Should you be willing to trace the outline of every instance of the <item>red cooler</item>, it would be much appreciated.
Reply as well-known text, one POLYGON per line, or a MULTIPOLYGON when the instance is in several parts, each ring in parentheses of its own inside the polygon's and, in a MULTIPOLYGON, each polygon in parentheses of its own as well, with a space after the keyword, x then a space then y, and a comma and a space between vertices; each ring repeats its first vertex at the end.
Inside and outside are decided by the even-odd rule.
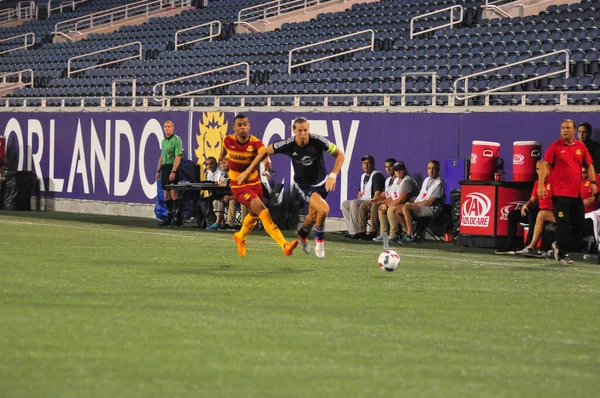
POLYGON ((529 182, 537 180, 536 165, 537 161, 541 159, 541 146, 539 142, 535 141, 518 141, 513 143, 513 181, 518 182, 529 182))
POLYGON ((493 180, 493 176, 496 171, 500 149, 500 144, 495 142, 479 141, 472 141, 472 150, 470 166, 470 180, 475 181, 489 181, 493 180))

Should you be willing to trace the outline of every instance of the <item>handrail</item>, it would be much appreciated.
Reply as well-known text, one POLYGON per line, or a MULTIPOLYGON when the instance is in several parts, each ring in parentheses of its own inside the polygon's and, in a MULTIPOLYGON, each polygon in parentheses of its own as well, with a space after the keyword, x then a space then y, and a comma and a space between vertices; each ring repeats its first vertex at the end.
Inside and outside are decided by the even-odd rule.
POLYGON ((169 7, 181 7, 188 6, 192 0, 141 0, 136 2, 117 7, 112 8, 83 16, 74 18, 56 23, 54 32, 71 32, 89 28, 106 24, 112 24, 115 20, 119 20, 132 17, 143 14, 147 15, 152 11, 160 10, 169 7), (104 17, 111 17, 106 19, 104 17))
POLYGON ((258 29, 251 24, 247 22, 242 22, 236 21, 233 23, 237 25, 241 25, 245 26, 252 31, 257 32, 257 33, 261 32, 260 29, 258 29))
POLYGON ((221 22, 217 20, 213 20, 213 21, 179 30, 175 34, 175 50, 178 50, 179 47, 189 44, 206 40, 212 41, 212 38, 220 35, 221 33, 222 26, 221 22), (192 30, 209 25, 209 35, 204 37, 186 42, 180 44, 178 40, 179 33, 180 33, 192 30), (217 26, 217 33, 213 33, 213 26, 215 23, 217 26))
POLYGON ((437 96, 437 72, 408 72, 402 74, 401 79, 401 105, 405 107, 406 93, 405 91, 406 79, 407 76, 432 76, 432 106, 436 106, 437 96))
POLYGON ((24 37, 24 44, 21 46, 2 51, 0 51, 0 54, 2 54, 22 49, 26 49, 33 46, 35 43, 35 35, 32 31, 27 33, 0 40, 0 43, 8 41, 22 37, 24 37), (28 38, 31 37, 32 39, 30 45, 28 38))
POLYGON ((0 23, 10 21, 14 19, 27 19, 32 18, 35 10, 37 9, 35 4, 32 0, 28 2, 21 2, 17 4, 17 7, 8 9, 0 10, 0 23), (22 3, 29 4, 26 6, 22 6, 22 3))
POLYGON ((429 32, 446 27, 450 27, 463 21, 464 9, 461 5, 454 5, 446 8, 430 12, 420 15, 413 17, 410 22, 410 39, 414 38, 415 36, 429 32), (434 27, 414 33, 414 23, 416 20, 424 18, 433 15, 441 13, 446 11, 450 11, 450 22, 446 24, 434 27), (459 19, 454 22, 454 13, 455 9, 459 9, 459 19))
POLYGON ((9 91, 18 88, 30 86, 33 87, 34 77, 34 71, 31 69, 24 69, 24 70, 13 72, 9 72, 0 74, 0 84, 19 83, 22 85, 18 87, 11 86, 11 87, 0 88, 0 92, 9 91), (18 82, 7 82, 6 78, 14 75, 18 75, 18 82), (29 82, 23 82, 23 73, 29 72, 31 76, 29 82))
POLYGON ((11 8, 12 9, 8 9, 0 10, 0 23, 12 20, 13 19, 17 19, 16 16, 16 10, 11 8))
POLYGON ((52 11, 59 10, 61 14, 63 12, 63 8, 70 8, 73 10, 75 10, 77 4, 78 4, 89 1, 91 0, 75 0, 63 1, 56 7, 52 8, 51 1, 52 0, 48 0, 48 15, 50 15, 52 11))
POLYGON ((455 80, 453 84, 454 88, 454 97, 456 100, 463 101, 473 97, 483 95, 521 84, 560 74, 565 72, 565 79, 569 77, 569 63, 570 53, 566 50, 558 50, 551 53, 541 55, 520 61, 475 73, 466 76, 462 76, 455 80), (482 92, 470 95, 468 93, 468 79, 478 76, 487 74, 501 69, 508 68, 535 60, 560 54, 564 53, 566 57, 565 62, 565 68, 554 72, 549 72, 543 75, 512 83, 507 85, 501 86, 482 92), (464 87, 464 97, 461 97, 458 93, 458 82, 465 80, 464 87))
POLYGON ((485 6, 481 6, 485 8, 483 9, 491 10, 492 12, 496 12, 501 15, 508 18, 512 18, 512 16, 502 9, 497 6, 493 5, 487 5, 485 6))
POLYGON ((246 62, 241 62, 235 64, 229 65, 215 69, 210 70, 165 81, 157 83, 153 87, 153 99, 156 101, 164 101, 168 98, 175 98, 197 93, 211 89, 245 81, 248 86, 250 79, 250 65, 246 62), (246 78, 234 80, 227 82, 207 87, 202 89, 194 90, 168 97, 166 97, 166 88, 167 84, 186 80, 195 77, 236 67, 242 65, 246 65, 246 78), (156 90, 158 86, 162 86, 162 96, 159 100, 157 96, 156 90))
POLYGON ((369 49, 372 51, 374 50, 375 34, 372 29, 365 30, 337 37, 306 45, 294 48, 289 51, 288 58, 288 74, 291 74, 291 70, 298 67, 312 63, 328 59, 345 54, 359 51, 365 49, 369 49), (292 65, 292 56, 293 52, 331 42, 365 33, 371 32, 371 43, 369 46, 365 46, 350 50, 334 54, 309 61, 304 62, 292 65))
POLYGON ((105 49, 92 52, 72 57, 68 60, 67 71, 67 77, 71 77, 71 75, 87 70, 92 69, 99 68, 99 67, 117 63, 132 59, 137 59, 141 60, 142 56, 143 46, 140 41, 133 42, 116 46, 105 49), (79 69, 75 70, 71 70, 71 65, 73 60, 84 58, 89 56, 98 54, 125 47, 131 46, 134 45, 139 45, 139 50, 137 56, 130 56, 96 65, 89 67, 79 69))
POLYGON ((63 36, 65 39, 71 42, 72 42, 75 40, 66 34, 62 32, 52 32, 51 34, 56 36, 57 35, 63 36))
POLYGON ((131 82, 132 90, 132 100, 135 101, 136 97, 137 79, 133 78, 134 79, 117 79, 113 80, 112 85, 112 95, 113 101, 112 106, 116 106, 116 96, 117 98, 116 86, 117 82, 131 82))
POLYGON ((267 21, 267 17, 280 15, 285 13, 289 10, 296 11, 301 8, 305 10, 310 7, 326 2, 322 0, 274 0, 242 9, 238 13, 238 23, 245 22, 267 21))

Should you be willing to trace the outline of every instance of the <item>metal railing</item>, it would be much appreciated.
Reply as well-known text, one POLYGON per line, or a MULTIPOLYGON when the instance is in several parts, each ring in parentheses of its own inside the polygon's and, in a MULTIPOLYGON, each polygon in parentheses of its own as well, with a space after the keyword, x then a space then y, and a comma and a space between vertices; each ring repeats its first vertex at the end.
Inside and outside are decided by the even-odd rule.
POLYGON ((485 8, 485 9, 498 14, 504 17, 511 18, 512 18, 512 16, 502 9, 497 6, 491 5, 483 7, 485 8))
POLYGON ((0 23, 8 22, 9 21, 19 19, 30 19, 37 15, 37 8, 34 1, 29 1, 27 2, 21 2, 17 4, 17 7, 0 11, 0 23))
POLYGON ((8 53, 14 51, 22 49, 26 49, 33 46, 35 43, 35 34, 32 32, 28 32, 30 33, 27 33, 0 40, 0 44, 1 43, 17 39, 23 37, 24 37, 24 42, 22 45, 2 51, 0 51, 0 54, 8 53), (31 38, 31 43, 29 43, 29 38, 31 38))
MULTIPOLYGON (((428 95, 421 93, 399 94, 388 93, 350 94, 284 94, 226 95, 178 96, 178 99, 190 100, 188 104, 176 104, 171 102, 172 97, 164 98, 162 106, 171 107, 204 107, 208 106, 221 107, 275 107, 279 109, 283 106, 304 106, 314 109, 315 105, 303 105, 303 100, 310 97, 320 97, 321 106, 326 107, 330 110, 367 107, 375 112, 397 110, 403 112, 413 112, 415 108, 427 108, 435 106, 431 100, 431 94, 429 103, 417 105, 409 100, 428 95), (332 101, 343 97, 350 100, 347 105, 331 105, 332 101), (379 100, 377 103, 366 104, 361 100, 368 97, 379 100), (236 104, 226 103, 230 98, 240 101, 236 104), (277 101, 284 99, 289 103, 283 105, 277 101), (260 98, 260 103, 252 101, 260 98)), ((453 105, 453 93, 436 93, 438 100, 437 108, 442 107, 452 109, 484 109, 488 112, 492 109, 514 109, 509 107, 514 106, 520 109, 536 106, 543 109, 549 106, 572 106, 573 96, 586 96, 597 99, 598 91, 534 91, 530 92, 499 92, 488 94, 483 94, 485 101, 479 105, 453 105), (533 105, 529 103, 532 96, 552 99, 550 105, 533 105), (490 101, 491 96, 497 97, 503 104, 495 104, 490 101), (502 97, 510 97, 509 102, 502 97)), ((76 102, 78 107, 95 109, 106 106, 112 106, 149 107, 152 98, 147 96, 139 97, 98 97, 9 97, 0 99, 0 106, 6 108, 18 108, 39 107, 44 108, 73 106, 76 102)), ((579 105, 579 109, 595 109, 596 105, 579 105)))
POLYGON ((566 50, 560 50, 541 55, 520 61, 475 73, 466 76, 462 76, 455 80, 453 84, 454 88, 454 96, 456 100, 465 101, 470 98, 495 92, 518 85, 548 77, 565 73, 565 79, 569 77, 569 63, 570 53, 566 50), (513 83, 499 86, 489 90, 469 95, 468 88, 468 80, 477 76, 484 75, 503 69, 531 62, 532 61, 558 55, 563 54, 565 55, 565 67, 559 71, 549 72, 539 76, 537 76, 513 83), (459 95, 459 83, 464 81, 464 96, 459 95))
POLYGON ((54 32, 60 32, 67 33, 104 25, 110 25, 117 21, 142 15, 149 16, 151 12, 158 11, 167 8, 190 6, 192 0, 140 0, 140 1, 101 11, 80 17, 74 18, 64 21, 58 22, 55 26, 54 32))
POLYGON ((115 79, 112 83, 112 107, 116 106, 117 92, 117 83, 131 83, 132 93, 132 106, 135 106, 136 100, 137 79, 133 78, 134 79, 115 79))
POLYGON ((63 1, 57 6, 53 8, 51 4, 51 0, 49 0, 47 4, 48 14, 49 15, 53 12, 51 11, 56 11, 58 10, 61 14, 63 11, 63 9, 68 9, 75 10, 77 5, 86 2, 91 1, 89 0, 73 0, 63 1))
MULTIPOLYGON (((433 106, 437 106, 437 72, 408 72, 401 75, 401 105, 404 106, 406 105, 406 76, 431 76, 432 82, 432 93, 431 91, 432 98, 431 102, 433 106)), ((423 95, 422 93, 418 95, 423 95)))
POLYGON ((153 87, 153 100, 165 103, 166 99, 186 96, 209 90, 215 88, 221 87, 240 82, 244 82, 248 85, 250 81, 250 66, 246 61, 210 70, 165 81, 157 83, 153 87), (174 83, 190 79, 196 77, 238 67, 243 65, 246 67, 246 76, 240 79, 236 79, 226 82, 195 90, 193 90, 183 93, 174 95, 167 97, 166 92, 166 86, 171 83, 174 83), (157 99, 157 89, 160 85, 162 88, 161 97, 157 99))
POLYGON ((190 44, 206 40, 212 41, 212 38, 221 35, 222 26, 221 22, 217 20, 214 20, 203 24, 190 27, 179 30, 175 33, 175 50, 177 50, 181 47, 190 44), (185 42, 179 44, 179 34, 188 31, 194 30, 205 26, 209 26, 209 32, 208 36, 206 36, 185 42), (215 24, 216 26, 216 33, 212 31, 215 24))
POLYGON ((461 23, 463 20, 464 12, 464 8, 458 4, 453 6, 431 12, 413 17, 410 22, 410 37, 411 39, 418 35, 430 32, 439 29, 446 27, 451 27, 455 24, 461 23), (425 18, 433 15, 440 14, 445 12, 450 10, 450 22, 445 24, 434 27, 416 32, 414 32, 414 21, 425 18), (459 10, 459 16, 458 20, 454 20, 454 14, 455 10, 459 10))
POLYGON ((288 74, 291 74, 292 69, 305 65, 324 60, 350 53, 360 51, 365 49, 374 50, 375 35, 374 30, 368 29, 361 31, 357 32, 310 44, 294 48, 289 51, 288 58, 288 74), (309 61, 301 62, 297 64, 292 64, 292 56, 294 52, 305 49, 336 41, 350 37, 359 35, 366 33, 371 33, 371 40, 370 45, 360 47, 353 49, 340 52, 315 59, 309 61))
POLYGON ((12 72, 8 72, 0 75, 0 84, 6 84, 11 86, 0 88, 0 93, 2 93, 13 90, 16 88, 26 87, 28 86, 33 87, 34 77, 34 71, 31 69, 24 69, 24 70, 12 72), (15 75, 18 76, 18 80, 14 82, 10 81, 7 81, 7 77, 8 78, 15 75), (28 82, 25 82, 23 78, 25 73, 29 73, 30 77, 28 82))
POLYGON ((104 66, 122 62, 127 60, 136 59, 142 60, 143 48, 142 43, 138 41, 129 43, 112 47, 105 49, 92 52, 72 57, 68 60, 67 71, 67 77, 71 77, 73 74, 81 72, 87 70, 98 68, 104 66), (71 69, 72 61, 79 59, 85 58, 97 54, 104 53, 121 48, 128 47, 129 46, 138 45, 139 47, 138 54, 134 56, 128 56, 114 60, 79 69, 73 70, 71 69))
POLYGON ((257 5, 245 8, 238 12, 238 23, 245 22, 249 23, 250 22, 263 21, 268 22, 268 18, 278 16, 290 12, 302 10, 306 10, 311 7, 325 3, 331 0, 274 0, 257 5))

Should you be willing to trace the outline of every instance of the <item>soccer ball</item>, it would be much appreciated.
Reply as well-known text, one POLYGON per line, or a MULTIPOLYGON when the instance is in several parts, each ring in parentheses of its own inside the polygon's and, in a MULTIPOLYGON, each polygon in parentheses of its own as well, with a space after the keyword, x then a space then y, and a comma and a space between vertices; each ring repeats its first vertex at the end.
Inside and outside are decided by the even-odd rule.
POLYGON ((378 264, 381 269, 385 271, 391 272, 396 270, 400 263, 400 257, 398 253, 392 250, 386 250, 380 254, 378 260, 378 264))

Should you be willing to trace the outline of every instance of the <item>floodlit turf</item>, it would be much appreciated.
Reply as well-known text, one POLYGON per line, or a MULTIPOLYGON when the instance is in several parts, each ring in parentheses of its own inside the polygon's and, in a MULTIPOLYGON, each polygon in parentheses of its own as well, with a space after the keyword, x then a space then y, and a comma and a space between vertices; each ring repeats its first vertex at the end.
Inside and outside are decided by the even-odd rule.
POLYGON ((395 246, 403 259, 397 272, 384 273, 376 265, 380 247, 372 242, 327 241, 324 261, 297 251, 289 258, 263 233, 249 237, 247 258, 239 258, 230 232, 206 232, 189 228, 159 229, 149 220, 36 213, 0 213, 0 397, 574 397, 597 396, 600 365, 600 266, 580 261, 566 268, 553 261, 497 256, 490 251, 468 251, 449 244, 395 246))

